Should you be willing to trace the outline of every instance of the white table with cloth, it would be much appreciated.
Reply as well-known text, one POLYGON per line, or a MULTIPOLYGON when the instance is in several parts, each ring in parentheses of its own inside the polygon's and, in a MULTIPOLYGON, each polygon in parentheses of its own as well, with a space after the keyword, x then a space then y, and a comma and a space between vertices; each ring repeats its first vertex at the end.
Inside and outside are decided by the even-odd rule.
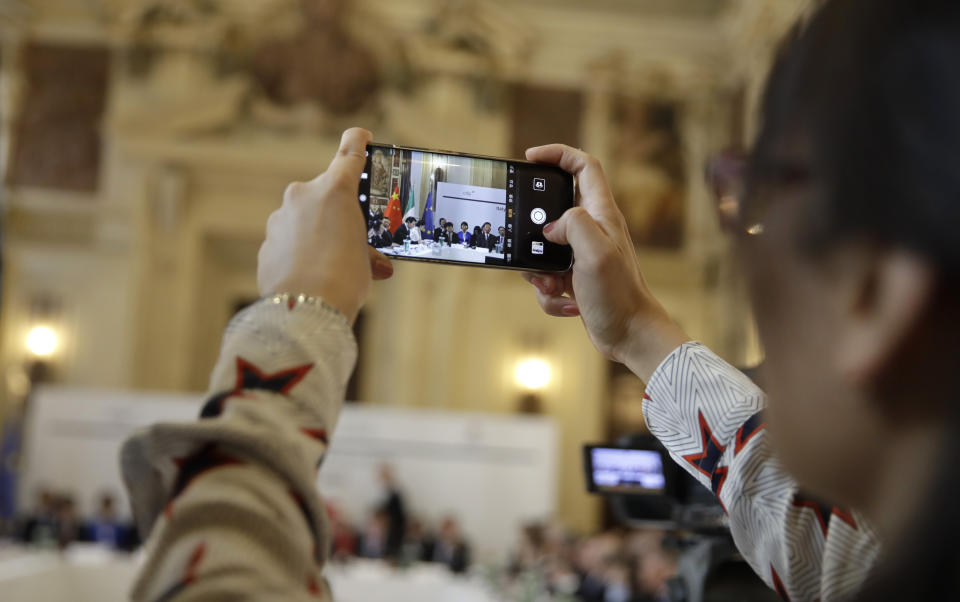
POLYGON ((504 259, 504 254, 489 251, 485 249, 472 248, 461 244, 449 245, 451 246, 436 244, 428 241, 426 244, 412 245, 409 251, 404 251, 403 246, 396 245, 380 249, 385 254, 402 257, 448 260, 475 263, 484 263, 486 257, 504 259))
MULTIPOLYGON (((121 554, 96 545, 74 544, 63 552, 0 544, 0 599, 4 602, 115 602, 127 600, 131 585, 142 559, 140 554, 121 554)), ((454 575, 441 565, 418 564, 404 570, 395 569, 383 562, 370 560, 353 560, 344 565, 332 564, 325 570, 336 602, 368 602, 376 600, 390 600, 394 602, 494 602, 499 599, 476 577, 454 575)))

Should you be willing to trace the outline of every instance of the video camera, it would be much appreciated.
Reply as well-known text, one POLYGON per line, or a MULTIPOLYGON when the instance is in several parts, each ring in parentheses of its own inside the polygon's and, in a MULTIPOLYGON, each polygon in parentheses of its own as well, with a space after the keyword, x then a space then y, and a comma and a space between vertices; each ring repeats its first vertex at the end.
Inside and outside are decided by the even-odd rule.
POLYGON ((729 599, 721 593, 735 592, 737 600, 777 600, 775 594, 761 582, 739 555, 729 531, 726 514, 715 496, 674 461, 664 447, 653 435, 633 434, 622 437, 613 445, 586 445, 582 448, 587 490, 606 497, 618 522, 627 527, 641 529, 662 529, 671 533, 663 545, 678 549, 678 576, 671 581, 669 599, 676 602, 704 602, 729 599))
POLYGON ((614 445, 585 445, 583 449, 584 467, 588 491, 607 496, 618 521, 627 526, 641 528, 683 529, 703 534, 727 534, 726 517, 721 505, 712 493, 675 463, 661 443, 652 435, 634 434, 623 437, 614 445))

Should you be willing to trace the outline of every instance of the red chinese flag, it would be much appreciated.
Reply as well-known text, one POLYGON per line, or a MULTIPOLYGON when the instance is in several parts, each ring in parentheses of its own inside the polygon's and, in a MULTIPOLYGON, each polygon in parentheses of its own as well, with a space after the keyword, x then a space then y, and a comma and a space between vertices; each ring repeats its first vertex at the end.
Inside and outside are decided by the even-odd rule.
POLYGON ((402 209, 400 201, 399 189, 396 185, 384 213, 384 218, 389 219, 390 224, 389 228, 392 234, 399 228, 402 222, 402 209))

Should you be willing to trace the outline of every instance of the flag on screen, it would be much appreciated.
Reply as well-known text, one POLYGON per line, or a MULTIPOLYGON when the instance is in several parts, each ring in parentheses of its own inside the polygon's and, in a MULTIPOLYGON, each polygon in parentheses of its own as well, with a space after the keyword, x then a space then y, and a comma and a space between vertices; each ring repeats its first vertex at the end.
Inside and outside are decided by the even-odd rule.
POLYGON ((410 186, 408 194, 407 202, 404 208, 404 213, 403 218, 404 222, 408 217, 412 217, 417 218, 415 213, 416 207, 413 190, 413 186, 410 186))
POLYGON ((428 194, 422 219, 425 230, 425 237, 431 239, 433 238, 434 228, 434 210, 432 192, 431 190, 428 194))
POLYGON ((390 223, 389 230, 390 228, 391 233, 395 232, 402 222, 401 208, 400 201, 399 186, 395 186, 394 190, 391 196, 384 214, 384 218, 388 219, 390 223))

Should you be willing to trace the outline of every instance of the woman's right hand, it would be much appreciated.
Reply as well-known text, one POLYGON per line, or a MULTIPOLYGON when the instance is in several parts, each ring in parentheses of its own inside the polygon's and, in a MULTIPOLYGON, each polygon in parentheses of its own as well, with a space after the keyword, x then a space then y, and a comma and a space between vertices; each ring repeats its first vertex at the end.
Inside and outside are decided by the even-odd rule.
POLYGON ((595 347, 608 358, 625 364, 644 381, 648 381, 657 367, 676 347, 690 339, 671 319, 649 290, 642 274, 624 217, 617 207, 599 161, 584 152, 565 145, 554 144, 527 149, 527 160, 557 165, 577 177, 581 205, 568 210, 557 220, 544 227, 544 236, 551 242, 570 245, 573 249, 575 261, 571 270, 563 275, 524 273, 525 279, 536 287, 538 300, 545 312, 558 317, 580 316, 595 347))

